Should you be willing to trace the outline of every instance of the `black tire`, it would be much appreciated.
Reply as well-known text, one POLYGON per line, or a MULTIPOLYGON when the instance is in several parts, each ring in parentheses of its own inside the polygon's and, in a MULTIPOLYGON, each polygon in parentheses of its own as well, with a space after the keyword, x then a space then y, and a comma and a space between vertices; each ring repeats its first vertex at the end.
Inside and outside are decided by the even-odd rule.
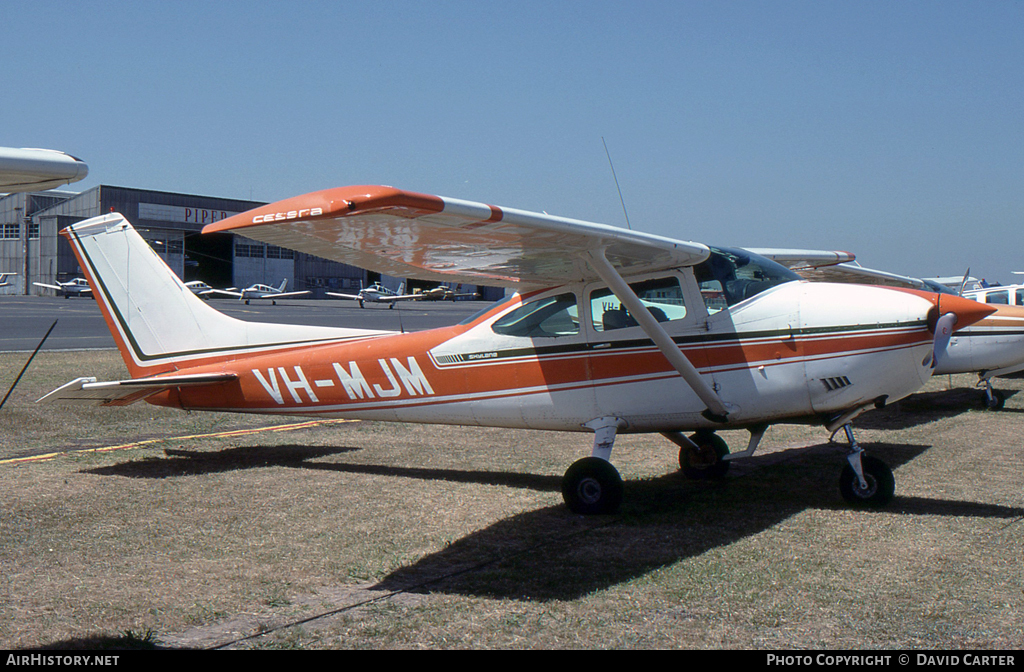
POLYGON ((623 482, 618 472, 612 464, 600 458, 594 457, 587 457, 574 462, 565 473, 562 482, 562 492, 564 500, 569 509, 575 513, 585 515, 613 514, 621 504, 623 493, 623 482))
POLYGON ((729 452, 728 444, 714 432, 698 432, 689 438, 696 444, 697 448, 686 446, 681 447, 679 453, 679 465, 684 475, 688 478, 698 480, 709 480, 723 478, 728 471, 731 463, 723 459, 729 452))
POLYGON ((1003 409, 1005 402, 1005 395, 1000 391, 993 389, 991 400, 987 394, 985 400, 986 408, 989 410, 999 410, 1003 409))
POLYGON ((848 465, 844 468, 840 478, 840 491, 843 497, 848 503, 858 506, 877 508, 883 507, 891 501, 895 492, 895 482, 892 470, 880 459, 865 455, 861 457, 865 479, 868 485, 867 490, 862 489, 858 479, 852 467, 848 465))

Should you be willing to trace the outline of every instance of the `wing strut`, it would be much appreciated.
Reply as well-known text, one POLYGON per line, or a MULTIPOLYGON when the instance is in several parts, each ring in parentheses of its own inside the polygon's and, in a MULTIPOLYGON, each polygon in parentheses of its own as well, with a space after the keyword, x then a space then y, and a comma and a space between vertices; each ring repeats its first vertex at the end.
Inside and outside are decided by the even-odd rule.
POLYGON ((682 353, 671 337, 645 307, 639 298, 606 257, 603 249, 589 252, 588 262, 626 308, 642 329, 650 338, 691 388, 707 406, 705 417, 716 422, 727 422, 728 410, 724 402, 682 353))

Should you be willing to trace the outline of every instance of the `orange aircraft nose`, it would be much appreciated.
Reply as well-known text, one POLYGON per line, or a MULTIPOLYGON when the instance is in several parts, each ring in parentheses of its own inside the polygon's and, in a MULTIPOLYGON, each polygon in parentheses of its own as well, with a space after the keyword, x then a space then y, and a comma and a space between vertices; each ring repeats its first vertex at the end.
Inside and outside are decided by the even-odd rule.
POLYGON ((996 311, 996 307, 951 294, 936 294, 937 309, 930 310, 929 319, 929 327, 934 333, 934 326, 940 316, 950 313, 954 313, 957 319, 953 331, 961 329, 977 322, 996 311))

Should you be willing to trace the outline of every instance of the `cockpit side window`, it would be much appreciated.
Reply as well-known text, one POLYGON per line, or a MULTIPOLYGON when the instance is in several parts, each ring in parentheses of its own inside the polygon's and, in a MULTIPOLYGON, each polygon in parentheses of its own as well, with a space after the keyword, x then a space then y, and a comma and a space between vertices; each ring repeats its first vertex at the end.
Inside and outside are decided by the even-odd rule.
MULTIPOLYGON (((630 286, 647 309, 660 322, 682 319, 687 313, 682 290, 678 278, 673 276, 632 283, 630 286)), ((601 332, 636 326, 639 324, 607 287, 590 292, 591 319, 594 331, 601 332)))
POLYGON ((713 314, 752 297, 772 287, 788 282, 800 280, 800 276, 779 264, 763 257, 743 250, 712 247, 710 257, 693 269, 709 314, 713 314))
POLYGON ((574 293, 566 293, 534 300, 524 304, 498 319, 492 325, 492 329, 496 334, 534 338, 569 336, 579 334, 579 321, 577 300, 574 293))

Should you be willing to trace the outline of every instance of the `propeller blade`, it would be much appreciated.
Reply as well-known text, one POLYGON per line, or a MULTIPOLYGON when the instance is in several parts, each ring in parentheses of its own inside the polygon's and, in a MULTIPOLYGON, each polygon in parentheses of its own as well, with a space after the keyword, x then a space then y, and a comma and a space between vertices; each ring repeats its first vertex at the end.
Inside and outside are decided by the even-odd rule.
POLYGON ((966 272, 960 285, 958 295, 962 297, 965 290, 966 285, 968 281, 970 272, 970 268, 968 267, 966 272))
POLYGON ((941 316, 936 323, 934 335, 933 349, 930 367, 934 369, 937 365, 940 357, 944 356, 957 321, 957 314, 950 312, 941 316))

